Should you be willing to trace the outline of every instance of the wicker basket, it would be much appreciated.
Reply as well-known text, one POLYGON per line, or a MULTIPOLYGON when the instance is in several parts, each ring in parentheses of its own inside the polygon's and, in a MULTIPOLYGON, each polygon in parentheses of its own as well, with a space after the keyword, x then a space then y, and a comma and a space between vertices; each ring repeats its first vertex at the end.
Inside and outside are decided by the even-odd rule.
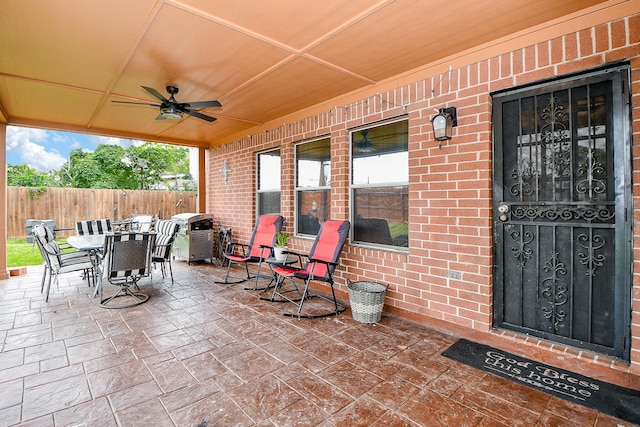
POLYGON ((380 321, 383 309, 387 286, 383 285, 379 283, 362 281, 350 282, 348 286, 350 305, 354 320, 364 323, 376 323, 380 321))

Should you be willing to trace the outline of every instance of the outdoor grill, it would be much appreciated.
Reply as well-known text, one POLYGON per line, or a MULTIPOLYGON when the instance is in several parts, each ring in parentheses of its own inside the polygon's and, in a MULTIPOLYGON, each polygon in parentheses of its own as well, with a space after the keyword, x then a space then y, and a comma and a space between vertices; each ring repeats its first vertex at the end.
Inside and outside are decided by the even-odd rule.
POLYGON ((186 260, 187 262, 204 260, 213 258, 213 240, 214 230, 213 215, 204 213, 183 213, 172 216, 171 220, 179 224, 180 226, 174 245, 173 252, 175 259, 180 260, 186 260))

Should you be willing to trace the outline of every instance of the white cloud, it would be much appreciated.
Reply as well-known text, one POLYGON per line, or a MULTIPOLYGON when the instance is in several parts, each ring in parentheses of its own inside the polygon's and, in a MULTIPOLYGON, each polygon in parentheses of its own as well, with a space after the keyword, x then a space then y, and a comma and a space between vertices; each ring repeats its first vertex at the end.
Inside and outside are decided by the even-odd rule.
POLYGON ((142 145, 144 141, 77 133, 11 126, 7 126, 7 163, 19 165, 26 164, 41 172, 47 172, 51 170, 59 170, 68 159, 70 151, 78 149, 85 151, 93 151, 99 144, 116 145, 125 148, 142 145))
POLYGON ((55 170, 60 169, 67 159, 59 154, 51 151, 47 152, 44 146, 27 141, 23 147, 22 156, 27 164, 41 172, 47 172, 51 170, 55 170))
POLYGON ((94 136, 89 136, 91 140, 96 146, 102 144, 109 145, 113 145, 120 146, 124 148, 128 148, 132 145, 138 146, 143 144, 144 141, 126 139, 114 137, 109 137, 93 135, 94 136))
POLYGON ((67 159, 54 150, 49 150, 44 146, 49 137, 49 132, 42 129, 26 128, 7 126, 7 152, 13 151, 23 162, 41 172, 46 172, 55 169, 59 169, 67 159))
POLYGON ((12 126, 7 126, 7 133, 6 137, 7 141, 7 150, 19 149, 22 142, 27 141, 32 141, 41 142, 47 139, 46 131, 41 129, 31 128, 24 128, 12 126))
POLYGON ((78 139, 74 138, 75 134, 67 132, 59 132, 49 131, 48 134, 51 138, 51 141, 57 144, 63 144, 68 147, 69 150, 77 149, 79 148, 83 148, 82 143, 78 139))

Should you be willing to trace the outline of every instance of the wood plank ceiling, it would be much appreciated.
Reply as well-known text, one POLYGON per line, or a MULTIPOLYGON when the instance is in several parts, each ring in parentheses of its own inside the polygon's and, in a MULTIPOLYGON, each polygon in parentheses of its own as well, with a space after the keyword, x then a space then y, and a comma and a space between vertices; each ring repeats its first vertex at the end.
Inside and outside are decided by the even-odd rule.
POLYGON ((604 0, 464 0, 456 1, 434 0, 134 0, 55 0, 3 0, 0 4, 0 123, 66 130, 207 147, 282 116, 389 79, 394 76, 479 45, 595 5, 604 0), (199 111, 217 118, 213 123, 187 116, 180 120, 156 120, 157 107, 117 104, 111 100, 156 102, 140 85, 150 86, 168 97, 164 87, 170 83, 179 87, 177 101, 219 100, 223 106, 199 111))

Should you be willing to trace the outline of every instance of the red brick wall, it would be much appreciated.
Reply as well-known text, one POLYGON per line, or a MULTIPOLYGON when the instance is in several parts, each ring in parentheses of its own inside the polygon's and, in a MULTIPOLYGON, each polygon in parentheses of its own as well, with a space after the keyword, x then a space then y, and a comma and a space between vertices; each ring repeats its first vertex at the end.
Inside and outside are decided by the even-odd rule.
MULTIPOLYGON (((255 152, 280 146, 282 158, 282 214, 286 217, 285 228, 292 232, 294 208, 293 143, 327 134, 332 140, 331 217, 338 219, 349 219, 349 128, 406 115, 409 120, 409 252, 374 249, 351 245, 345 247, 336 287, 340 297, 347 299, 346 279, 379 281, 389 285, 385 310, 412 320, 433 324, 459 332, 488 333, 492 324, 492 125, 490 92, 622 60, 630 60, 633 80, 633 136, 635 267, 640 256, 640 155, 640 14, 599 25, 469 64, 438 75, 431 75, 392 90, 382 90, 356 102, 337 106, 329 110, 210 150, 208 189, 208 207, 223 224, 233 226, 235 239, 247 241, 253 225, 255 212, 255 152), (458 122, 453 138, 440 146, 432 137, 430 121, 435 109, 446 105, 458 107, 458 122), (220 171, 225 159, 232 171, 225 186, 220 171)), ((632 371, 640 374, 640 268, 634 268, 632 371)), ((307 250, 312 241, 297 238, 291 242, 296 249, 307 250)), ((554 346, 554 351, 571 352, 566 348, 554 346)))

